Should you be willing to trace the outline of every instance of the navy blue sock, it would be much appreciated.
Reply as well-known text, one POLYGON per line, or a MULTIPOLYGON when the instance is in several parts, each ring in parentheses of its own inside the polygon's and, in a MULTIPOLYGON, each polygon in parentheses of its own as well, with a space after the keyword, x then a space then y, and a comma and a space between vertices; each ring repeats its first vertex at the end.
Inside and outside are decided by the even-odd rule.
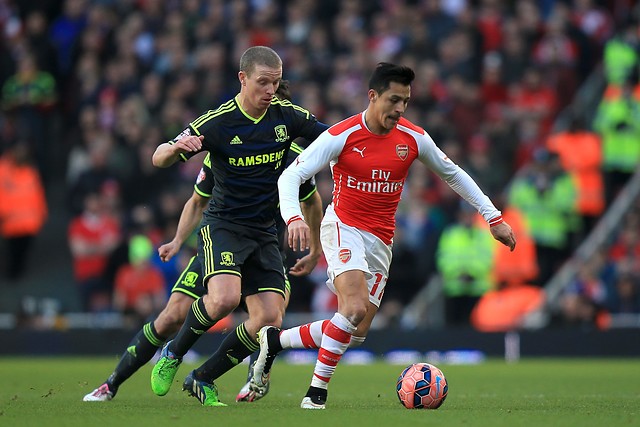
POLYGON ((255 339, 249 336, 243 323, 227 335, 216 352, 195 371, 195 377, 206 382, 212 382, 234 367, 241 362, 247 357, 258 350, 259 346, 255 339))
POLYGON ((216 322, 210 318, 206 311, 202 296, 192 304, 183 325, 169 345, 169 350, 179 357, 184 356, 187 352, 204 333, 213 326, 216 322))

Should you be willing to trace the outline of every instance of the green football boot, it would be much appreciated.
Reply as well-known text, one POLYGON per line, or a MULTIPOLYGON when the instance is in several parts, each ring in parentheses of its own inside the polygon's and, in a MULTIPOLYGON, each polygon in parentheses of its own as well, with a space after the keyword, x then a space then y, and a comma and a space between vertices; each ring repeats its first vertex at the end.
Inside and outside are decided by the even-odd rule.
POLYGON ((193 370, 185 379, 183 383, 183 391, 187 391, 192 396, 198 399, 203 406, 218 407, 227 405, 219 401, 217 388, 214 383, 209 383, 196 379, 193 370))
POLYGON ((163 396, 167 394, 171 386, 182 360, 170 351, 167 349, 171 341, 166 343, 161 352, 160 358, 153 368, 151 375, 151 387, 154 393, 159 396, 163 396))

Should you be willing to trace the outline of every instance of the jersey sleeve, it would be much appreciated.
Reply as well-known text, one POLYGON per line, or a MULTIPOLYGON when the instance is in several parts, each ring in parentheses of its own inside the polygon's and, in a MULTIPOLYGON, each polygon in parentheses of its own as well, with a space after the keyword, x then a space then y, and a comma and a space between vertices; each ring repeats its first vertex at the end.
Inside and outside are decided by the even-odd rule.
MULTIPOLYGON (((301 202, 306 200, 312 196, 316 191, 316 182, 315 177, 311 177, 311 178, 302 183, 299 190, 299 201, 301 202)), ((291 144, 291 146, 287 156, 287 161, 286 166, 288 166, 295 161, 299 154, 303 152, 304 149, 297 143, 303 138, 299 138, 291 144)))
POLYGON ((287 167, 278 180, 278 184, 281 214, 286 224, 292 219, 298 217, 302 218, 302 214, 298 198, 300 185, 304 182, 310 179, 325 166, 329 165, 332 160, 337 158, 341 152, 345 142, 343 138, 334 137, 327 131, 325 131, 287 167))
POLYGON ((427 132, 422 133, 424 134, 419 134, 416 138, 418 144, 419 160, 432 170, 454 190, 459 195, 474 207, 490 225, 495 225, 501 221, 501 212, 496 208, 487 195, 485 195, 474 180, 461 168, 452 161, 434 142, 427 132))
POLYGON ((199 173, 194 186, 194 191, 200 195, 207 198, 211 197, 213 192, 214 182, 213 173, 211 170, 211 166, 210 153, 207 153, 202 166, 199 173))
MULTIPOLYGON (((172 145, 179 141, 183 137, 194 135, 201 135, 190 123, 183 131, 171 140, 167 142, 172 145)), ((182 162, 186 162, 190 158, 199 153, 200 152, 191 152, 187 153, 180 153, 179 158, 182 162)))
MULTIPOLYGON (((296 138, 303 138, 300 142, 306 140, 303 144, 307 144, 308 142, 312 142, 324 132, 329 126, 321 122, 319 122, 315 116, 307 110, 294 104, 289 104, 292 108, 289 110, 293 115, 296 126, 296 138)), ((286 101, 282 103, 285 105, 286 101)))
POLYGON ((315 177, 311 177, 311 178, 301 184, 299 191, 299 195, 298 197, 300 202, 306 201, 308 199, 317 191, 316 182, 315 177))

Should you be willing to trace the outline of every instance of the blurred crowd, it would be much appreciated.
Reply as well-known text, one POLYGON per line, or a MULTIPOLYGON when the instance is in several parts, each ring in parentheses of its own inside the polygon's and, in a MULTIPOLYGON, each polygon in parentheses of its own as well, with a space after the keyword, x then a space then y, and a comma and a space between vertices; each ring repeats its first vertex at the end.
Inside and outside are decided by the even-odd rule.
MULTIPOLYGON (((640 92, 636 89, 640 47, 640 10, 633 1, 549 0, 507 2, 498 0, 124 0, 0 0, 0 83, 2 91, 0 179, 18 181, 18 173, 2 173, 3 168, 32 167, 45 185, 28 185, 35 206, 50 183, 64 181, 69 220, 68 245, 82 310, 95 312, 117 310, 145 317, 157 310, 193 250, 191 246, 169 264, 160 263, 153 249, 172 238, 184 202, 189 198, 200 164, 195 161, 167 169, 153 168, 150 158, 157 145, 178 135, 190 120, 234 96, 238 90, 237 69, 240 54, 251 45, 269 45, 283 57, 284 78, 289 79, 293 100, 330 125, 365 108, 368 78, 376 62, 385 61, 406 64, 417 70, 407 118, 424 127, 450 158, 463 167, 495 202, 518 233, 518 250, 504 254, 456 195, 426 168, 416 164, 409 177, 398 216, 392 269, 381 313, 381 322, 395 323, 401 310, 436 271, 443 278, 448 323, 468 324, 472 308, 487 291, 524 286, 542 287, 577 247, 640 162, 640 92), (579 87, 600 66, 608 84, 592 124, 575 110, 566 129, 554 127, 559 113, 569 109, 579 87)), ((595 262, 588 264, 567 292, 595 309, 639 311, 639 270, 630 259, 640 251, 637 209, 595 262)), ((311 276, 295 281, 290 311, 334 311, 335 300, 326 293, 323 262, 311 276)), ((6 241, 27 238, 11 265, 23 266, 32 237, 41 232, 47 210, 46 204, 26 228, 1 227, 6 241)), ((323 202, 330 202, 331 183, 326 170, 317 177, 323 202)), ((567 297, 566 320, 588 319, 577 303, 567 297)), ((0 219, 7 225, 10 205, 3 193, 0 219)))

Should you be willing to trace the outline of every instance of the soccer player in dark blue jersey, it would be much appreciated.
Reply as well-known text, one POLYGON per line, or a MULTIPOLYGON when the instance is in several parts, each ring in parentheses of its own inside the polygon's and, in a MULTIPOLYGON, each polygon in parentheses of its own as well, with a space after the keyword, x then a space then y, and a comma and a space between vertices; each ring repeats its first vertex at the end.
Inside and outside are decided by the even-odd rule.
MULTIPOLYGON (((112 400, 123 383, 148 362, 169 337, 176 333, 182 324, 193 301, 205 294, 206 290, 202 281, 202 269, 198 258, 193 256, 172 288, 170 297, 161 313, 152 321, 145 324, 127 346, 113 372, 100 386, 84 396, 83 401, 100 402, 112 400)), ((192 195, 183 208, 174 238, 158 248, 159 257, 165 262, 177 255, 183 244, 190 236, 202 219, 202 213, 209 201, 213 186, 213 177, 210 167, 210 160, 208 155, 204 161, 196 181, 192 195)), ((300 195, 301 206, 306 218, 311 218, 309 223, 319 224, 322 216, 322 203, 316 189, 314 180, 310 180, 301 186, 300 195)), ((315 236, 309 253, 296 261, 289 271, 291 275, 300 276, 309 274, 313 269, 321 252, 319 236, 315 236)), ((249 402, 260 399, 269 387, 261 393, 250 391, 248 381, 237 396, 236 400, 249 402)), ((278 231, 282 258, 284 263, 284 222, 278 221, 278 231)), ((288 155, 287 164, 291 163, 303 149, 293 143, 288 155)), ((287 302, 290 295, 290 288, 288 280, 286 286, 286 296, 287 302)))
POLYGON ((226 337, 216 352, 204 363, 188 375, 183 384, 184 389, 206 406, 221 406, 214 381, 259 348, 256 333, 265 325, 280 326, 284 310, 285 280, 276 232, 277 204, 278 200, 277 181, 285 166, 284 158, 293 140, 299 137, 312 141, 328 128, 305 109, 274 96, 282 77, 282 61, 275 51, 262 45, 246 49, 241 58, 238 76, 241 85, 240 94, 216 109, 208 111, 195 120, 174 140, 160 145, 153 154, 153 165, 167 168, 179 160, 185 161, 202 150, 209 151, 215 183, 211 200, 204 214, 198 237, 198 252, 203 268, 203 276, 208 292, 193 303, 183 325, 175 338, 164 346, 159 360, 152 370, 151 385, 154 393, 161 396, 168 392, 184 355, 204 332, 235 309, 243 298, 249 316, 247 320, 226 337))
MULTIPOLYGON (((102 402, 113 400, 122 384, 150 360, 167 339, 178 331, 184 320, 193 301, 205 294, 206 290, 202 281, 202 267, 197 257, 193 257, 179 277, 173 287, 168 301, 161 313, 153 320, 144 325, 127 346, 113 372, 100 386, 84 396, 83 401, 102 402)), ((204 161, 195 183, 192 195, 185 204, 173 239, 159 247, 158 252, 162 261, 167 262, 176 255, 201 221, 202 213, 207 206, 211 196, 214 183, 209 154, 204 161)), ((322 216, 322 203, 315 186, 315 179, 302 184, 300 192, 300 203, 306 217, 310 218, 310 223, 319 224, 322 216)), ((290 275, 301 276, 309 274, 313 269, 321 252, 318 235, 316 234, 309 253, 296 261, 289 271, 290 275)), ((260 394, 249 389, 249 378, 235 400, 249 402, 262 398, 268 387, 260 394)), ((277 226, 283 263, 285 259, 284 250, 284 231, 286 227, 279 217, 277 226)), ((287 157, 287 165, 291 163, 303 149, 293 142, 287 157)), ((279 87, 276 95, 281 99, 290 99, 288 87, 285 83, 279 87)), ((290 288, 288 280, 286 286, 286 307, 290 293, 290 288)))

